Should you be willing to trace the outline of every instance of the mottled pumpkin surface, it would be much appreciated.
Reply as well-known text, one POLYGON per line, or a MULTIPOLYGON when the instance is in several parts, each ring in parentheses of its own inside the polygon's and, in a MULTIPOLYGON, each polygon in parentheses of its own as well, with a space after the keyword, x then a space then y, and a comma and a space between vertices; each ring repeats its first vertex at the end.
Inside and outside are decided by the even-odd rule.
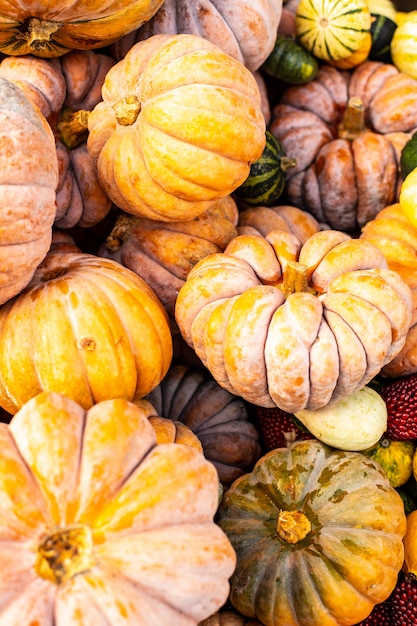
POLYGON ((402 540, 407 525, 401 498, 391 486, 380 465, 356 452, 343 452, 329 448, 317 440, 295 442, 291 447, 273 450, 260 459, 252 472, 236 480, 226 493, 218 513, 218 523, 228 536, 237 554, 237 566, 231 580, 231 602, 244 616, 255 617, 268 626, 347 626, 358 623, 370 613, 374 605, 387 598, 395 586, 404 556, 402 540))
POLYGON ((230 576, 235 566, 235 555, 226 535, 213 520, 218 502, 218 481, 216 471, 200 452, 187 445, 175 443, 158 445, 146 408, 118 399, 98 403, 88 411, 67 397, 57 393, 41 393, 25 405, 13 418, 10 425, 0 424, 1 455, 0 460, 1 501, 0 506, 0 569, 1 621, 10 626, 37 624, 45 626, 138 626, 158 626, 171 623, 180 626, 192 626, 221 608, 228 595, 230 576))

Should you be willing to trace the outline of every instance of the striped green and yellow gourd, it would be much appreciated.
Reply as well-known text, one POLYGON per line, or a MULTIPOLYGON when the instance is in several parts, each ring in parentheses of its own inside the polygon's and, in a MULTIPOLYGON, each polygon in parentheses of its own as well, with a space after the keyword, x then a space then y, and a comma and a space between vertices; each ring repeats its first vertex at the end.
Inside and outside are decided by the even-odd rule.
POLYGON ((286 155, 282 146, 278 140, 267 129, 265 147, 261 157, 252 163, 249 175, 245 181, 235 192, 236 196, 246 204, 252 206, 271 206, 275 204, 282 194, 284 190, 286 178, 285 172, 296 164, 295 159, 286 155))
POLYGON ((342 59, 350 56, 360 47, 370 30, 372 18, 366 0, 300 0, 296 13, 296 35, 299 42, 317 58, 326 61, 332 61, 342 59))

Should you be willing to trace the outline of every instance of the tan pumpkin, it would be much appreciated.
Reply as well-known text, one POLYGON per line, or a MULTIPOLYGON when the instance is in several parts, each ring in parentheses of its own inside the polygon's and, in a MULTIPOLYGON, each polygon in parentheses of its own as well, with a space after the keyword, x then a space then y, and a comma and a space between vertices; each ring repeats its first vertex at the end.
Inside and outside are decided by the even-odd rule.
POLYGON ((59 228, 70 228, 76 225, 85 228, 93 226, 101 222, 108 214, 112 206, 112 202, 104 191, 98 179, 96 168, 84 142, 72 149, 68 149, 61 140, 57 140, 56 147, 59 166, 59 178, 56 197, 57 207, 54 225, 59 228))
POLYGON ((406 217, 399 202, 382 209, 375 218, 366 224, 362 230, 360 237, 369 241, 381 250, 387 260, 389 267, 398 273, 411 289, 412 297, 412 317, 408 334, 404 346, 395 358, 383 368, 382 373, 389 377, 399 377, 417 372, 417 230, 406 217))
POLYGON ((261 96, 254 76, 247 68, 207 40, 193 35, 166 35, 160 34, 135 44, 124 58, 108 71, 102 90, 103 101, 97 105, 89 115, 87 148, 97 165, 100 183, 114 204, 128 213, 163 221, 177 221, 191 219, 203 213, 218 200, 232 193, 248 176, 251 163, 261 155, 265 144, 265 122, 261 108, 261 96))
POLYGON ((218 504, 218 478, 213 467, 200 452, 184 444, 159 445, 145 409, 122 399, 102 401, 87 411, 66 396, 46 391, 32 399, 12 418, 10 425, 0 424, 1 455, 0 459, 1 519, 0 585, 2 621, 9 626, 28 624, 89 626, 103 624, 110 626, 159 625, 194 626, 222 607, 227 598, 229 587, 228 580, 235 566, 234 552, 225 534, 213 520, 218 504))
POLYGON ((88 50, 74 50, 59 58, 62 72, 65 79, 66 87, 66 96, 64 105, 73 111, 84 110, 92 110, 101 100, 101 89, 108 71, 115 64, 115 60, 111 56, 100 51, 88 50))
POLYGON ((391 64, 366 60, 351 71, 341 71, 329 65, 322 65, 315 79, 306 85, 291 86, 284 91, 278 103, 273 109, 270 130, 282 145, 285 152, 296 159, 296 166, 287 171, 286 192, 290 203, 310 212, 321 222, 327 223, 333 228, 355 234, 382 209, 397 200, 399 171, 398 150, 399 133, 402 133, 403 146, 417 126, 417 81, 399 71, 391 64))
POLYGON ((164 0, 111 0, 105 3, 88 0, 78 0, 68 3, 57 2, 51 3, 44 0, 33 0, 21 2, 20 0, 1 0, 0 5, 0 52, 10 56, 31 55, 47 58, 58 57, 74 49, 80 50, 101 48, 112 43, 125 34, 139 27, 154 15, 164 0))
POLYGON ((0 75, 17 84, 34 105, 38 106, 50 125, 55 135, 59 172, 59 179, 57 187, 55 224, 60 228, 69 228, 77 224, 83 227, 90 227, 101 221, 109 213, 111 202, 99 183, 96 168, 87 150, 85 142, 88 132, 86 124, 82 126, 83 113, 88 113, 89 108, 93 108, 101 98, 101 89, 105 74, 115 61, 106 55, 90 51, 71 51, 60 60, 38 58, 32 55, 17 57, 5 57, 0 64, 0 75), (75 109, 74 118, 68 119, 67 111, 73 115, 69 106, 75 109))
POLYGON ((151 20, 135 31, 124 36, 113 45, 112 50, 116 58, 120 60, 136 42, 147 39, 151 36, 162 33, 169 34, 187 33, 202 37, 212 42, 253 71, 259 68, 272 51, 281 17, 282 7, 282 0, 166 0, 151 20))
POLYGON ((225 485, 229 485, 239 476, 251 469, 261 454, 260 437, 251 417, 248 407, 242 399, 230 393, 219 385, 204 368, 179 363, 174 363, 162 381, 146 398, 155 408, 158 415, 183 424, 192 431, 201 443, 206 458, 212 462, 218 471, 220 481, 225 485))
POLYGON ((0 77, 0 265, 1 269, 0 284, 0 305, 20 292, 30 281, 36 268, 48 252, 51 243, 52 227, 56 213, 56 190, 58 182, 58 164, 53 133, 45 118, 38 108, 34 106, 19 87, 7 79, 0 77))
POLYGON ((290 414, 305 409, 316 409, 341 399, 366 385, 403 347, 411 320, 412 299, 410 289, 399 275, 387 268, 387 262, 381 251, 366 240, 353 239, 341 231, 325 230, 314 234, 302 245, 293 235, 283 231, 272 231, 266 237, 241 235, 231 241, 223 253, 207 257, 193 267, 177 298, 175 316, 181 334, 220 385, 229 391, 256 405, 268 407, 277 406, 290 414))
POLYGON ((170 316, 174 316, 175 302, 179 290, 184 283, 190 269, 202 258, 214 253, 223 251, 231 239, 237 235, 237 225, 239 217, 237 205, 230 195, 219 201, 200 216, 187 221, 165 222, 136 217, 122 212, 116 220, 115 226, 98 252, 102 256, 114 259, 138 274, 151 286, 165 307, 170 316))
POLYGON ((66 394, 86 408, 102 400, 119 397, 131 400, 145 396, 159 383, 168 370, 172 356, 172 339, 165 310, 152 289, 136 274, 116 262, 80 252, 64 250, 60 253, 59 248, 47 255, 36 271, 27 288, 0 308, 0 324, 2 339, 0 350, 0 405, 12 415, 28 400, 41 391, 54 391, 66 394))
POLYGON ((66 82, 60 66, 59 62, 40 58, 30 55, 23 55, 18 57, 5 56, 0 63, 0 76, 15 83, 22 89, 29 100, 38 107, 53 129, 66 99, 66 82))

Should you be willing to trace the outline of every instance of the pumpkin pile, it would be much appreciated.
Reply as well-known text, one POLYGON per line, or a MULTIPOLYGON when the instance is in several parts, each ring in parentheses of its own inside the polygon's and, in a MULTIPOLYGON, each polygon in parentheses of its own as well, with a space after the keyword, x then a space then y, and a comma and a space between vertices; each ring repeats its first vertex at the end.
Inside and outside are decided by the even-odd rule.
POLYGON ((390 0, 147 0, 60 3, 0 1, 0 544, 0 626, 102 626, 415 626, 417 591, 417 40, 415 10, 407 13, 390 0))

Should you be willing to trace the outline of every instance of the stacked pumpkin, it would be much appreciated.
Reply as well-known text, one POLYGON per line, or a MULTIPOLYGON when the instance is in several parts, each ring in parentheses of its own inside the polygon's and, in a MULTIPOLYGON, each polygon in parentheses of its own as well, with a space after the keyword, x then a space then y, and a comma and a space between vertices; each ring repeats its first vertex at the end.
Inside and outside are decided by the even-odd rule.
POLYGON ((296 47, 309 62, 309 75, 280 74, 279 101, 271 107, 278 49, 283 29, 281 1, 109 2, 96 10, 82 0, 71 7, 0 5, 0 109, 2 123, 0 208, 3 251, 0 290, 0 407, 5 416, 0 431, 1 532, 0 621, 9 624, 76 624, 208 626, 213 624, 352 626, 368 617, 396 591, 404 568, 413 573, 414 525, 395 483, 369 441, 354 441, 354 419, 377 417, 372 443, 379 444, 389 425, 388 401, 370 385, 380 384, 406 348, 415 314, 411 281, 365 230, 380 209, 397 199, 404 180, 399 167, 400 153, 416 126, 416 80, 389 62, 371 59, 371 10, 363 0, 344 2, 342 19, 351 20, 348 43, 323 57, 323 38, 333 36, 340 25, 333 22, 336 1, 321 6, 299 0, 294 15, 296 47), (261 408, 278 425, 277 414, 293 416, 300 438, 267 450, 258 415, 261 408), (343 441, 322 428, 329 415, 338 429, 342 419, 348 422, 343 441), (313 40, 307 22, 322 23, 325 16, 330 29, 313 40))

